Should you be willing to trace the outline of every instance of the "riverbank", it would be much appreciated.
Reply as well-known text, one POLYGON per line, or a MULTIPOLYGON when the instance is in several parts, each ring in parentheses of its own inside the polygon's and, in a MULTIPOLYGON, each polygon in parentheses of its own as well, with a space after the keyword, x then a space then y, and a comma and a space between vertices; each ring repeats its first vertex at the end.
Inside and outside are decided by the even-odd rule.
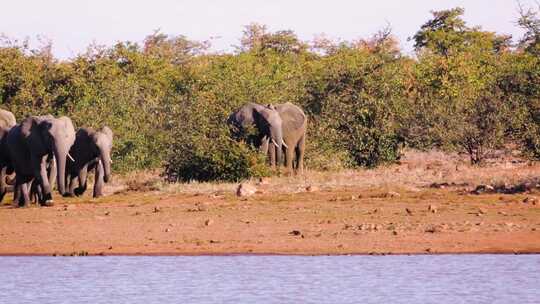
POLYGON ((288 254, 311 255, 342 254, 428 254, 451 253, 540 253, 540 191, 533 181, 540 171, 539 164, 512 162, 477 168, 451 162, 442 162, 435 156, 427 163, 410 157, 398 165, 372 170, 349 171, 338 173, 309 173, 302 177, 278 177, 252 183, 258 191, 253 196, 239 197, 235 194, 236 184, 198 184, 170 185, 162 184, 157 177, 132 176, 119 181, 108 188, 109 195, 98 200, 87 197, 68 199, 56 198, 55 206, 48 208, 13 208, 10 204, 0 207, 0 255, 170 255, 227 254, 288 254))

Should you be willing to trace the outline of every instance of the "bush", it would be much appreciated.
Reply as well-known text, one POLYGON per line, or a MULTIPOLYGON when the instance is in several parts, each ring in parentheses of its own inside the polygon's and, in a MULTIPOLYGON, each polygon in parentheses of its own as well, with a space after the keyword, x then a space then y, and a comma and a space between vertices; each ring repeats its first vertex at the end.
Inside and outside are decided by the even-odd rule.
POLYGON ((403 95, 401 66, 405 63, 399 58, 384 53, 371 53, 366 50, 360 50, 346 47, 322 60, 320 70, 307 85, 308 93, 306 107, 308 113, 312 118, 310 128, 317 132, 311 132, 309 138, 313 141, 321 143, 325 141, 333 147, 333 152, 346 152, 352 166, 367 166, 372 167, 381 163, 394 161, 399 158, 399 150, 402 139, 400 133, 399 116, 403 115, 403 95))

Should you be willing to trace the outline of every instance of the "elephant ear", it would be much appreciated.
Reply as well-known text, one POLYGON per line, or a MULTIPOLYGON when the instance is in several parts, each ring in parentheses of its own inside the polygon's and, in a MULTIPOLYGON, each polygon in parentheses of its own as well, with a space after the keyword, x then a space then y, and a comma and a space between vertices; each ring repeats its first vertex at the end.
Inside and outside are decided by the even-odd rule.
POLYGON ((99 132, 103 133, 108 137, 111 142, 112 142, 113 138, 113 133, 111 129, 107 126, 103 126, 99 131, 99 132))
POLYGON ((33 117, 26 117, 21 123, 21 134, 26 138, 30 135, 32 128, 32 127, 36 125, 36 122, 33 117))
POLYGON ((9 128, 0 127, 0 139, 4 138, 7 134, 9 130, 9 128))

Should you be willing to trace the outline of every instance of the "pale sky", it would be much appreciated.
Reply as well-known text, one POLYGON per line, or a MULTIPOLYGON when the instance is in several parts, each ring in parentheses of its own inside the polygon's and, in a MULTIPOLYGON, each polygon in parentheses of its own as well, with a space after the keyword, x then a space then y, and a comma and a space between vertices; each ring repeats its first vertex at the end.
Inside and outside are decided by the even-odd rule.
MULTIPOLYGON (((439 10, 459 6, 465 8, 465 19, 469 25, 480 25, 483 29, 513 35, 515 40, 522 34, 515 24, 518 16, 516 0, 409 0, 405 1, 377 0, 366 1, 356 0, 275 0, 271 1, 253 0, 202 0, 194 1, 152 0, 4 0, 0 12, 0 32, 12 38, 20 39, 28 37, 35 42, 38 34, 53 41, 53 53, 60 58, 70 58, 81 52, 91 43, 111 45, 118 41, 131 41, 140 42, 157 28, 166 34, 175 35, 182 34, 193 40, 211 40, 214 51, 232 51, 231 45, 237 45, 244 25, 254 22, 267 25, 271 31, 289 29, 295 31, 302 40, 310 40, 322 32, 329 38, 348 40, 368 37, 389 23, 405 51, 410 52, 413 44, 407 41, 431 15, 429 10, 439 10)), ((535 0, 520 0, 523 5, 535 5, 535 0)))

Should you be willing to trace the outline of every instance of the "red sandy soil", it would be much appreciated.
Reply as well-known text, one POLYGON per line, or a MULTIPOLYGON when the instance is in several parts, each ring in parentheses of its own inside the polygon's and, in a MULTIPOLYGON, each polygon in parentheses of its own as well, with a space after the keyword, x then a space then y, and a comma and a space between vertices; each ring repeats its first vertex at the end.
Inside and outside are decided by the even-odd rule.
POLYGON ((241 254, 387 254, 480 253, 540 253, 540 164, 518 159, 510 150, 499 155, 483 167, 470 166, 466 157, 434 151, 427 152, 407 151, 399 164, 371 170, 352 170, 333 173, 311 172, 295 177, 274 177, 257 184, 258 193, 248 197, 238 197, 234 194, 237 184, 215 183, 164 184, 157 173, 145 172, 114 178, 115 182, 107 187, 107 197, 92 199, 88 196, 72 199, 56 198, 55 207, 13 208, 8 201, 0 209, 0 255, 78 255, 241 254), (512 194, 490 193, 474 194, 470 193, 480 184, 492 185, 499 189, 516 189, 515 185, 530 185, 512 194), (442 183, 445 187, 433 187, 433 183, 442 183))
POLYGON ((86 197, 75 199, 57 199, 54 207, 15 208, 10 205, 0 206, 0 255, 186 255, 209 254, 303 254, 307 255, 338 254, 504 253, 540 253, 540 202, 534 193, 512 194, 487 194, 475 195, 458 187, 434 189, 428 187, 384 189, 375 187, 336 186, 330 189, 284 193, 277 193, 264 189, 272 186, 261 185, 262 192, 246 198, 236 197, 232 191, 209 193, 125 192, 94 200, 86 197))

